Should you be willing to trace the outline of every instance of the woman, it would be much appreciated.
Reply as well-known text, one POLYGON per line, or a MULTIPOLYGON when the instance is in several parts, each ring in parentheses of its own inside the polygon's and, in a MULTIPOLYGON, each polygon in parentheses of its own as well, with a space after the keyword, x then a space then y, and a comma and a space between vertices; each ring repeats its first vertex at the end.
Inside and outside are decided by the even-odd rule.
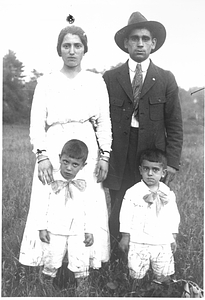
POLYGON ((37 162, 34 174, 29 213, 21 247, 20 256, 19 260, 22 264, 29 265, 37 265, 41 264, 42 253, 39 244, 38 232, 35 227, 35 220, 33 211, 40 210, 42 200, 38 192, 38 187, 42 184, 50 184, 53 180, 52 171, 59 168, 59 156, 60 150, 67 140, 75 138, 84 141, 88 147, 89 153, 86 167, 79 173, 79 177, 85 179, 87 184, 87 190, 90 191, 90 199, 93 205, 93 216, 95 229, 91 257, 92 267, 97 268, 101 268, 101 263, 109 260, 109 243, 108 220, 107 208, 105 194, 102 186, 102 182, 107 176, 112 137, 111 132, 111 124, 109 114, 109 103, 107 90, 101 75, 96 74, 82 69, 81 64, 84 54, 88 51, 87 42, 87 38, 83 30, 79 27, 72 25, 62 29, 58 38, 57 49, 58 55, 63 59, 63 66, 60 71, 41 77, 36 88, 33 100, 31 112, 30 137, 33 150, 37 155, 37 162), (33 237, 32 241, 27 238, 33 231, 33 237))

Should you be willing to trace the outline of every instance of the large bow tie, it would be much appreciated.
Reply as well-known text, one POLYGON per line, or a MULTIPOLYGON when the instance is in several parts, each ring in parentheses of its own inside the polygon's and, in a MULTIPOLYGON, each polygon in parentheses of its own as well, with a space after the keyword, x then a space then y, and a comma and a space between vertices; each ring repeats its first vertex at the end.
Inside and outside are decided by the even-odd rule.
POLYGON ((150 204, 150 205, 154 203, 155 200, 156 202, 156 209, 157 217, 159 213, 162 207, 162 206, 166 205, 169 201, 169 200, 168 196, 164 193, 160 191, 156 191, 158 192, 151 192, 150 194, 146 194, 143 198, 146 203, 150 204))
POLYGON ((72 184, 81 191, 83 192, 86 188, 86 181, 82 179, 77 179, 69 181, 57 180, 51 183, 51 187, 54 193, 57 194, 64 188, 66 187, 66 200, 71 198, 72 199, 73 197, 72 192, 70 188, 71 183, 72 184))

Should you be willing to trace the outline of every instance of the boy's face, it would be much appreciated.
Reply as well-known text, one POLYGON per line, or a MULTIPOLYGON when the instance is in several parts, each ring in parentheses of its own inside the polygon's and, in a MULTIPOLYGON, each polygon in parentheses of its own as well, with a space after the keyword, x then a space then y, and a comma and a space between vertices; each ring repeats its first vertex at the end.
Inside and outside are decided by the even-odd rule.
POLYGON ((81 159, 76 159, 72 158, 65 154, 63 154, 60 158, 60 168, 61 174, 66 180, 70 180, 74 178, 80 170, 84 167, 86 163, 81 159))
POLYGON ((161 178, 165 176, 166 172, 166 170, 164 170, 162 164, 157 162, 151 162, 147 160, 143 160, 142 164, 143 165, 139 166, 140 173, 142 177, 142 178, 147 185, 147 186, 151 187, 158 186, 158 184, 161 178))

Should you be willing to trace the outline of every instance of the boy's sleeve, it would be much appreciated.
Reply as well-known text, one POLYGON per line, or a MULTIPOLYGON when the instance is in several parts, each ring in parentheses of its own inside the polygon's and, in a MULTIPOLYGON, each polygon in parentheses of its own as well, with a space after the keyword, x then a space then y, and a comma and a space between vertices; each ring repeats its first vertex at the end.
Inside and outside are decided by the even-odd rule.
POLYGON ((176 201, 176 197, 174 193, 174 192, 171 191, 170 194, 170 200, 168 206, 169 206, 168 211, 169 209, 170 223, 170 228, 172 233, 178 233, 179 226, 180 222, 180 216, 177 205, 176 201))
POLYGON ((133 212, 133 203, 130 191, 128 190, 125 195, 123 200, 120 212, 120 232, 129 233, 130 233, 131 229, 131 225, 133 212))

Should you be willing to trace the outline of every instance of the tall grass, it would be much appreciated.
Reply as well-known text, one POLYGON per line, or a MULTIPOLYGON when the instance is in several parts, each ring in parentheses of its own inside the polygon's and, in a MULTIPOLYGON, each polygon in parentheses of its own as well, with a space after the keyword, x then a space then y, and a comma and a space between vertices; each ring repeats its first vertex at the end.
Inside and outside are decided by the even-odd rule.
MULTIPOLYGON (((125 265, 117 266, 113 272, 109 263, 105 265, 103 269, 98 271, 92 271, 89 280, 88 285, 84 286, 82 290, 76 290, 74 282, 67 269, 63 267, 59 272, 56 282, 62 288, 56 289, 52 286, 40 283, 39 268, 26 267, 19 264, 18 259, 20 246, 29 206, 29 202, 35 158, 35 156, 32 152, 28 136, 28 128, 24 126, 7 126, 3 126, 3 168, 2 173, 3 177, 2 190, 2 297, 50 297, 80 296, 101 297, 124 296, 128 297, 145 295, 144 290, 137 294, 133 292, 133 284, 127 275, 127 271, 125 265), (69 284, 64 283, 69 278, 69 284), (116 285, 109 284, 114 282, 116 285)), ((194 124, 187 124, 185 130, 184 145, 183 150, 181 168, 174 181, 171 186, 177 197, 177 201, 181 217, 180 232, 178 236, 178 248, 175 256, 176 266, 176 278, 193 281, 203 288, 203 200, 204 196, 203 143, 203 128, 194 124)))

